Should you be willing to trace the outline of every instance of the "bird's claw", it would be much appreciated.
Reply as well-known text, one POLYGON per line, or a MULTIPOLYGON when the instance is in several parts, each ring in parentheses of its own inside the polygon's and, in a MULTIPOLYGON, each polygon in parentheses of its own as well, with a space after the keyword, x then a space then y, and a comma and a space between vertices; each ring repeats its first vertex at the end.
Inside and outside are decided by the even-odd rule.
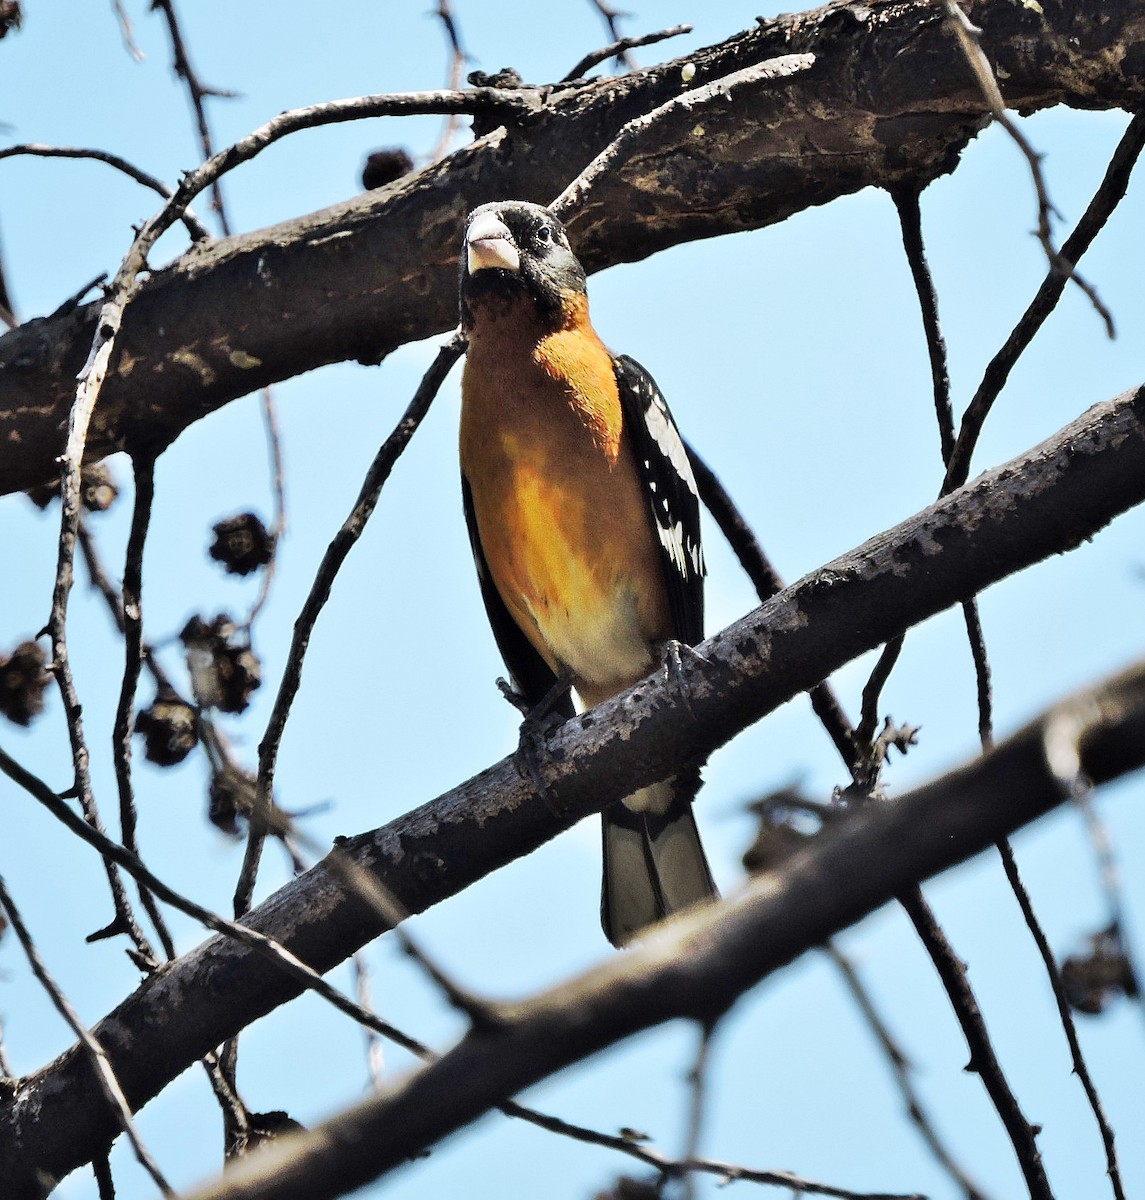
POLYGON ((538 714, 528 713, 521 724, 519 741, 516 757, 517 769, 523 779, 527 780, 541 797, 552 815, 559 817, 564 816, 540 770, 547 751, 548 738, 564 722, 559 713, 550 712, 538 714))
POLYGON ((676 699, 683 702, 691 712, 692 708, 688 689, 684 674, 684 660, 689 659, 695 662, 706 663, 707 659, 691 645, 675 639, 668 639, 658 644, 665 679, 676 699))

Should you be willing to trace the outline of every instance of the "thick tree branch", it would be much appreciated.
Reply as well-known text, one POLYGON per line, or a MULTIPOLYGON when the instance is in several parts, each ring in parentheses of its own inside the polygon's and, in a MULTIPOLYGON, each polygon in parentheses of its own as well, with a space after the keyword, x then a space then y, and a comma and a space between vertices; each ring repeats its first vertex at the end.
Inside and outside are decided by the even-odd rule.
MULTIPOLYGON (((697 122, 687 104, 675 105, 570 217, 574 243, 590 270, 638 259, 680 242, 766 225, 869 185, 919 187, 955 165, 959 153, 988 115, 977 81, 930 0, 874 0, 781 17, 689 57, 694 75, 679 60, 617 79, 525 89, 509 123, 441 162, 369 194, 276 227, 198 247, 145 282, 129 306, 90 435, 90 453, 166 446, 192 421, 264 385, 337 360, 378 360, 402 344, 447 330, 456 320, 455 258, 463 215, 476 203, 511 196, 548 203, 629 123, 680 96, 786 55, 808 56, 814 65, 786 77, 750 71, 731 104, 705 105, 697 122)), ((980 0, 966 4, 1012 108, 1027 111, 1062 103, 1088 108, 1138 107, 1145 96, 1145 11, 1129 0, 1029 6, 980 0)), ((91 347, 98 304, 28 324, 0 339, 0 488, 14 491, 52 477, 76 376, 91 347)))
POLYGON ((1047 734, 1063 714, 1084 714, 1084 729, 1078 741, 1081 770, 1093 782, 1145 766, 1145 662, 1060 704, 982 758, 889 804, 869 806, 839 824, 831 824, 807 847, 723 902, 672 922, 631 950, 572 980, 501 1011, 500 1022, 472 1030, 454 1049, 401 1083, 238 1169, 195 1195, 192 1200, 332 1200, 395 1167, 496 1106, 504 1098, 639 1031, 682 1017, 708 1025, 751 987, 807 949, 931 875, 958 862, 1069 798, 1046 754, 1047 734))
MULTIPOLYGON (((1030 452, 980 477, 907 521, 797 582, 701 647, 705 658, 684 663, 688 704, 673 703, 672 686, 656 676, 565 725, 552 737, 543 772, 551 803, 540 803, 510 757, 453 790, 375 832, 347 840, 342 847, 360 866, 374 873, 408 912, 422 911, 546 841, 582 817, 692 759, 702 759, 741 730, 874 645, 1025 566, 1074 547, 1127 508, 1145 501, 1145 394, 1144 388, 1096 406, 1030 452)), ((94 1029, 132 1105, 139 1107, 200 1056, 299 992, 302 985, 230 938, 213 938, 151 978, 94 1029)), ((9 1200, 38 1195, 37 1168, 59 1177, 99 1152, 115 1134, 82 1056, 74 1049, 0 1099, 0 1194, 9 1200)), ((249 916, 249 923, 319 971, 328 970, 381 931, 381 922, 362 902, 346 894, 329 867, 322 864, 277 892, 249 916)), ((834 878, 847 903, 858 884, 856 862, 867 872, 881 857, 862 853, 834 878)), ((815 945, 827 932, 797 920, 785 936, 815 945)), ((1011 830, 994 820, 982 826, 988 842, 1011 830)))

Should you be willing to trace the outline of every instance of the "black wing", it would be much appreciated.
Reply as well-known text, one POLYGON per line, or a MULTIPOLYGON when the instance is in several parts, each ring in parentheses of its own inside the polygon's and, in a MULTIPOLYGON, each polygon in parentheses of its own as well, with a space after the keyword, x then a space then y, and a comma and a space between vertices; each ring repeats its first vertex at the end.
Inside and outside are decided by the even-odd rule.
MULTIPOLYGON (((557 681, 557 677, 523 634, 501 598, 491 577, 482 547, 476 521, 470 486, 462 474, 462 494, 466 522, 483 600, 496 643, 511 677, 514 687, 530 707, 535 707, 546 697, 557 681)), ((550 710, 566 718, 575 715, 571 696, 567 694, 550 710)))
POLYGON ((626 428, 630 437, 638 471, 651 506, 668 593, 675 638, 692 646, 703 640, 703 577, 705 573, 700 530, 700 506, 696 484, 684 445, 663 396, 650 374, 637 362, 623 354, 613 359, 626 428))

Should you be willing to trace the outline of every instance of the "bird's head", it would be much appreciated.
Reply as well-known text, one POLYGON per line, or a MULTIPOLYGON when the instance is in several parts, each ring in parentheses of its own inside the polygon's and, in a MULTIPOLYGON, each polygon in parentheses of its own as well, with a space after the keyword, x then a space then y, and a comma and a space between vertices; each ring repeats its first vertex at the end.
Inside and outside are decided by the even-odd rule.
POLYGON ((487 302, 503 304, 526 298, 532 301, 543 323, 556 328, 563 323, 567 301, 585 294, 586 274, 571 250, 563 224, 544 207, 520 201, 501 201, 479 206, 468 217, 460 263, 460 297, 462 325, 470 329, 474 322, 474 306, 487 302))

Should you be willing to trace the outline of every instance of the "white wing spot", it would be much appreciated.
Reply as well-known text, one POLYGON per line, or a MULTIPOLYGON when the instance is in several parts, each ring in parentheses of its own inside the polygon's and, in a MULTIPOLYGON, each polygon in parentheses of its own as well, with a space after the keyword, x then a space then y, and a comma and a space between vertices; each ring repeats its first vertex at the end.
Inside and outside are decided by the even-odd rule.
POLYGON ((644 417, 648 429, 665 459, 669 462, 694 495, 699 495, 685 448, 677 430, 669 418, 666 408, 653 397, 645 410, 644 417))
POLYGON ((682 576, 687 576, 687 556, 685 548, 685 535, 682 523, 678 521, 672 526, 667 528, 657 524, 657 530, 660 540, 672 563, 682 576))

